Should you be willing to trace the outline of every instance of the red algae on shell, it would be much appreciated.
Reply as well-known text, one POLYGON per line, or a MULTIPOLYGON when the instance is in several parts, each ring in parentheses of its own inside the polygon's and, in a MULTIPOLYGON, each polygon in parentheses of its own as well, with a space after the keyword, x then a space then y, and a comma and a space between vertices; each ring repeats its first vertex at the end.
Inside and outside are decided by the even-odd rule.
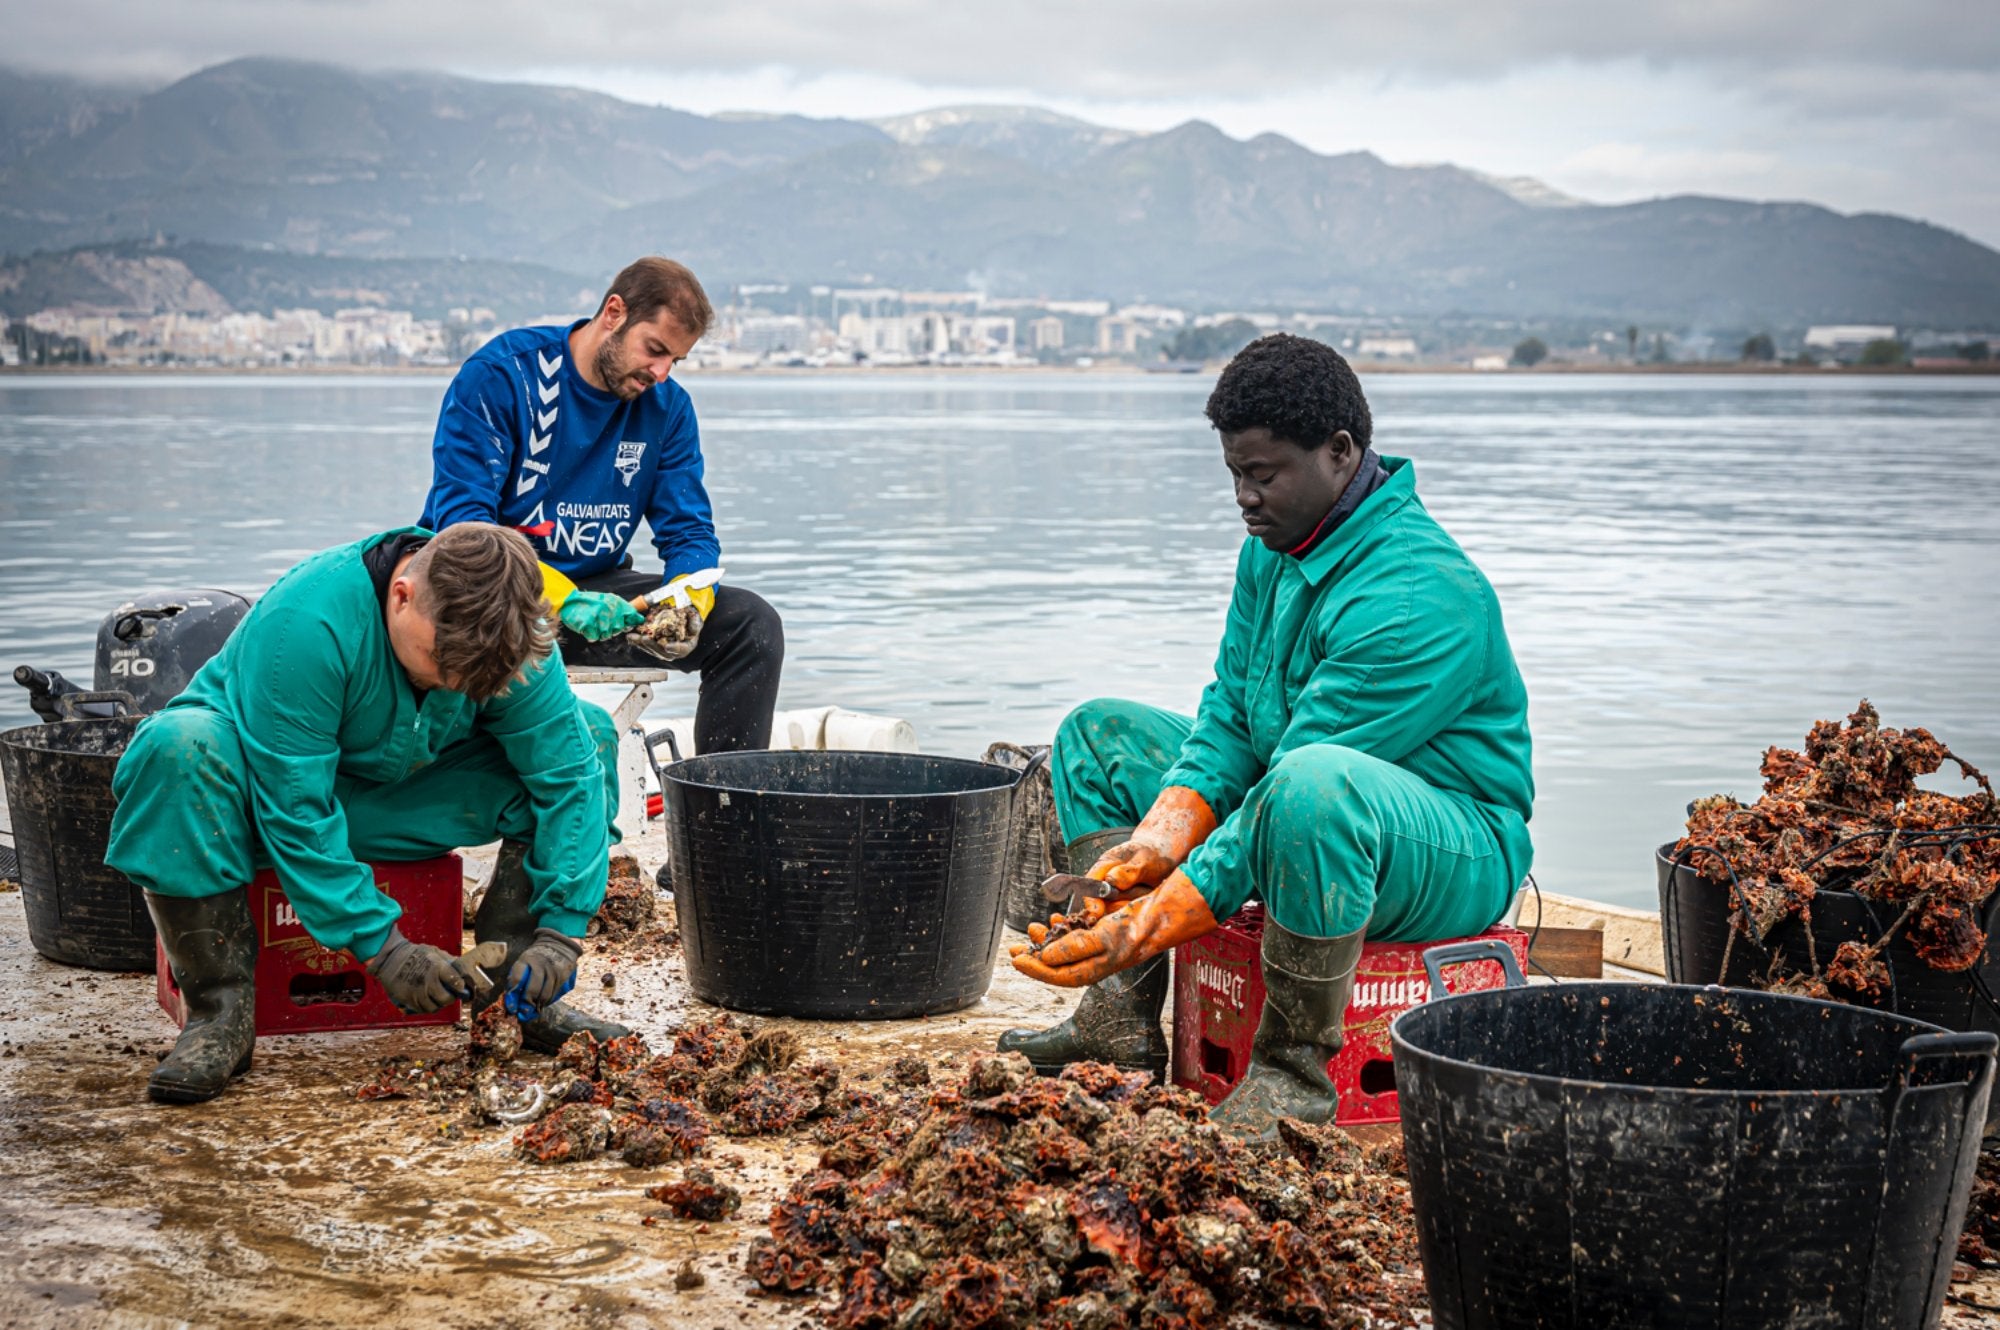
POLYGON ((797 1183, 773 1211, 769 1230, 746 1254, 746 1269, 768 1291, 832 1293, 814 1312, 834 1327, 1149 1324, 1200 1327, 1250 1315, 1320 1326, 1409 1325, 1425 1305, 1408 1193, 1390 1152, 1370 1154, 1337 1129, 1293 1126, 1280 1145, 1247 1145, 1211 1126, 1197 1098, 1097 1064, 1071 1067, 1058 1079, 1039 1078, 1018 1054, 978 1057, 958 1083, 933 1087, 914 1114, 836 1109, 820 1124, 827 1166, 797 1183))
POLYGON ((1763 758, 1764 794, 1751 805, 1722 794, 1695 801, 1674 855, 1708 880, 1730 885, 1731 950, 1742 935, 1759 944, 1786 918, 1798 917, 1808 925, 1808 954, 1801 972, 1774 965, 1752 985, 1777 992, 1874 1002, 1891 984, 1884 954, 1900 932, 1920 961, 1941 972, 1963 971, 1977 964, 1988 946, 1981 907, 2000 886, 2000 805, 1987 778, 1923 728, 1895 729, 1882 726, 1877 712, 1865 699, 1844 723, 1816 721, 1800 751, 1771 747, 1763 758), (1809 929, 1814 898, 1821 889, 1849 891, 1881 906, 1887 929, 1871 941, 1843 943, 1831 958, 1815 954, 1809 929), (1917 780, 1938 771, 1949 761, 1978 788, 1960 797, 1918 788, 1917 780))

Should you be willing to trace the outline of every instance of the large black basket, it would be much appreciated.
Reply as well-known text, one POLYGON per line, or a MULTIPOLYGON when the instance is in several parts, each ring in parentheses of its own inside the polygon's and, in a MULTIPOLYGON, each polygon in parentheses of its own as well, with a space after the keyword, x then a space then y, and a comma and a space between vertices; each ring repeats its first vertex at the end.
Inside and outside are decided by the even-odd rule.
MULTIPOLYGON (((1429 1002, 1398 1017, 1391 1030, 1404 1141, 1434 1324, 1438 1329, 1725 1330, 1808 1325, 1824 1330, 1906 1330, 1937 1325, 1965 1212, 1999 1040, 1845 1005, 1742 990, 1616 983, 1570 983, 1466 993, 1429 1002)), ((1439 966, 1468 959, 1499 959, 1515 986, 1521 977, 1505 947, 1469 942, 1428 952, 1432 992, 1444 992, 1439 966)))
POLYGON ((1002 916, 1005 927, 1024 933, 1031 923, 1046 922, 1055 906, 1044 897, 1040 884, 1052 873, 1070 871, 1055 816, 1051 774, 1049 770, 1050 746, 1029 747, 1002 742, 989 745, 982 759, 1018 773, 1008 874, 1002 889, 1002 916))
MULTIPOLYGON (((1854 892, 1822 889, 1813 894, 1810 946, 1805 924, 1795 916, 1779 922, 1761 942, 1742 932, 1730 946, 1730 885, 1700 876, 1701 859, 1689 864, 1675 861, 1672 842, 1655 852, 1667 976, 1674 983, 1755 987, 1780 957, 1785 971, 1806 971, 1814 955, 1823 966, 1843 941, 1875 942, 1895 920, 1895 910, 1873 905, 1854 892), (1729 968, 1723 973, 1725 949, 1729 968)), ((1934 970, 1917 955, 1905 931, 1894 938, 1883 956, 1892 976, 1889 990, 1877 996, 1847 995, 1856 1004, 1907 1016, 1949 1029, 2000 1033, 2000 1020, 1988 995, 2000 993, 2000 965, 1990 944, 1977 965, 1963 973, 1934 970)))
POLYGON ((21 889, 31 944, 43 957, 65 964, 105 970, 151 970, 155 963, 155 933, 140 888, 103 863, 113 814, 112 775, 139 718, 113 717, 30 726, 0 733, 0 772, 19 859, 21 889))
POLYGON ((674 891, 690 985, 702 1001, 753 1013, 831 1019, 899 1018, 953 1011, 981 999, 990 983, 1001 931, 1001 892, 1011 836, 1015 773, 994 765, 947 757, 877 752, 758 751, 687 758, 664 769, 663 780, 673 833, 674 891))

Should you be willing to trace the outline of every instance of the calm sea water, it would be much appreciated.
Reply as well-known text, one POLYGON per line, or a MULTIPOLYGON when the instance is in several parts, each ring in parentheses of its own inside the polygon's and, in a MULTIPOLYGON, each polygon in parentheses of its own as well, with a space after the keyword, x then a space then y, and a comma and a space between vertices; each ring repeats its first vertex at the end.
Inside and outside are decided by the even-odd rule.
MULTIPOLYGON (((1419 494, 1497 586, 1531 697, 1538 783, 1537 876, 1547 889, 1639 904, 1651 902, 1650 849, 1673 835, 1688 799, 1717 789, 1754 793, 1759 754, 1869 696, 1891 724, 1926 724, 1972 760, 1999 769, 2000 379, 1382 376, 1368 382, 1380 450, 1416 459, 1419 494)), ((1191 711, 1209 674, 1240 534, 1215 439, 1200 417, 1206 377, 852 375, 820 378, 692 377, 729 580, 758 589, 784 612, 791 649, 781 706, 840 705, 910 718, 926 750, 975 755, 991 740, 1043 741, 1077 700, 1116 694, 1191 711)), ((213 585, 254 592, 308 552, 417 517, 429 475, 428 442, 444 378, 21 378, 0 378, 0 668, 28 662, 88 680, 97 621, 122 598, 149 587, 213 585)), ((0 725, 30 723, 22 695, 0 679, 0 725)), ((687 714, 692 684, 664 687, 656 714, 687 714)))

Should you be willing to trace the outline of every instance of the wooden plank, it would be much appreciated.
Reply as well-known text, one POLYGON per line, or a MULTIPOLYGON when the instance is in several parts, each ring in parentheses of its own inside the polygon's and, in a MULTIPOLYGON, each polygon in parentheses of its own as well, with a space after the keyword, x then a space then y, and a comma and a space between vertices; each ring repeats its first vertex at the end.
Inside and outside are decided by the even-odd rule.
POLYGON ((1530 964, 1541 972, 1564 978, 1601 978, 1603 974, 1603 950, 1605 934, 1599 929, 1562 927, 1545 924, 1531 931, 1530 964))
MULTIPOLYGON (((1658 976, 1666 975, 1660 919, 1656 912, 1637 910, 1543 891, 1540 895, 1540 920, 1545 926, 1598 930, 1604 934, 1602 958, 1605 963, 1658 976)), ((1537 920, 1537 896, 1524 890, 1517 899, 1515 926, 1531 932, 1537 920)))

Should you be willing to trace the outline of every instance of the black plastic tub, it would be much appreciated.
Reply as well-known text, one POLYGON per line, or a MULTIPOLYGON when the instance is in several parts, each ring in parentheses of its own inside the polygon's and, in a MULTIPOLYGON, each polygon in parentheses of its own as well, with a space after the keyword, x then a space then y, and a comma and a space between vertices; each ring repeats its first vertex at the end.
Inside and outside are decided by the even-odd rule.
POLYGON ((0 770, 19 861, 20 882, 31 945, 44 957, 63 964, 115 971, 151 970, 155 963, 154 930, 140 888, 103 863, 113 814, 112 775, 139 719, 134 716, 46 723, 0 733, 0 770))
POLYGON ((957 1010, 981 999, 989 986, 1001 932, 1001 891, 1007 865, 1015 773, 991 764, 937 756, 868 752, 760 751, 699 756, 665 767, 662 776, 673 832, 674 891, 690 985, 702 1001, 757 1014, 829 1019, 902 1018, 957 1010))
MULTIPOLYGON (((1429 1002, 1398 1017, 1391 1030, 1406 1155, 1434 1324, 1439 1330, 1538 1327, 1548 1330, 1731 1330, 1802 1325, 1821 1330, 1910 1330, 1937 1325, 1969 1193, 1999 1040, 1840 1004, 1715 987, 1567 982, 1461 994, 1429 1002)), ((1504 947, 1472 942, 1433 949, 1425 958, 1437 993, 1440 966, 1470 959, 1499 959, 1516 986, 1521 976, 1504 947)))
MULTIPOLYGON (((1656 851, 1656 866, 1667 973, 1670 982, 1748 987, 1760 980, 1780 955, 1785 970, 1807 971, 1811 954, 1824 964, 1843 941, 1874 942, 1895 921, 1895 911, 1874 905, 1851 891, 1819 890, 1813 896, 1810 950, 1806 925, 1795 916, 1780 922, 1760 944, 1746 932, 1728 947, 1730 923, 1729 885, 1699 875, 1700 859, 1692 866, 1674 861, 1672 842, 1656 851), (1722 973, 1725 948, 1729 951, 1728 973, 1722 973)), ((1932 968, 1917 955, 1904 933, 1894 938, 1884 956, 1893 979, 1889 992, 1875 997, 1854 996, 1855 1004, 1911 1017, 1952 1030, 2000 1032, 2000 1018, 1978 988, 1982 980, 1988 992, 2000 995, 2000 966, 1990 944, 1973 970, 1949 973, 1932 968)))

